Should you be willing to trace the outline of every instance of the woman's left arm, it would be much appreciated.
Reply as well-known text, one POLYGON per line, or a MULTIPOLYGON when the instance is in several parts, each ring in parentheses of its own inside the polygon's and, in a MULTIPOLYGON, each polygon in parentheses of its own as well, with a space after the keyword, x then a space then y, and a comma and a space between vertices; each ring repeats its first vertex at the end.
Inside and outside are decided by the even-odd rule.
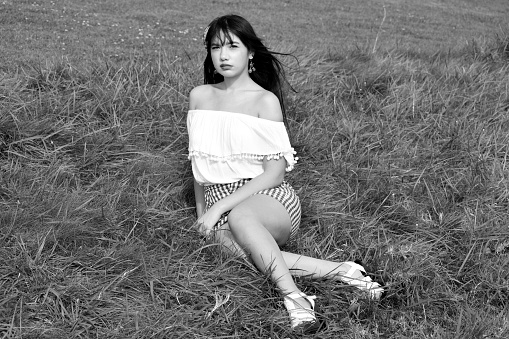
POLYGON ((256 193, 262 190, 275 187, 281 184, 283 181, 286 170, 286 160, 282 156, 278 159, 267 160, 266 156, 263 161, 263 173, 250 180, 231 194, 215 203, 211 208, 198 219, 199 231, 207 235, 208 235, 222 214, 232 209, 246 199, 256 193))

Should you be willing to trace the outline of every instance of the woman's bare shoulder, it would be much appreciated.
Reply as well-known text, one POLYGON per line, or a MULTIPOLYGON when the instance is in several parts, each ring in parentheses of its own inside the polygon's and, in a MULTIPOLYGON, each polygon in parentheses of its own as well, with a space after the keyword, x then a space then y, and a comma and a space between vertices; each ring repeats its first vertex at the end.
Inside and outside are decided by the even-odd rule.
POLYGON ((202 94, 208 92, 210 92, 214 87, 214 85, 210 84, 203 84, 205 85, 200 85, 195 87, 191 90, 190 95, 197 94, 195 95, 202 94))
POLYGON ((276 121, 280 122, 283 121, 283 116, 279 99, 277 97, 275 94, 269 91, 264 91, 260 96, 258 101, 259 117, 264 119, 276 121))
POLYGON ((200 106, 200 103, 205 102, 213 95, 213 92, 215 88, 215 85, 210 84, 206 84, 204 85, 200 85, 192 89, 189 94, 189 108, 191 109, 195 109, 200 106))

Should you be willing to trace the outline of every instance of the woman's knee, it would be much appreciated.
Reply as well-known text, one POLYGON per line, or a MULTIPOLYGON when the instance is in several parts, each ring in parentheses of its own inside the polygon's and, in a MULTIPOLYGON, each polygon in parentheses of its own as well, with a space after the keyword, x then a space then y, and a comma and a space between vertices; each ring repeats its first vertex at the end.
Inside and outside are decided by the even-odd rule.
POLYGON ((234 236, 239 236, 247 230, 249 230, 248 224, 255 222, 255 217, 252 212, 240 206, 239 206, 230 211, 228 218, 228 222, 230 230, 234 236))
POLYGON ((241 243, 245 241, 249 241, 258 236, 262 228, 270 233, 279 245, 283 245, 289 239, 291 228, 291 222, 290 217, 282 205, 279 206, 270 201, 271 205, 267 205, 268 200, 266 196, 255 196, 250 200, 250 204, 240 204, 229 212, 228 219, 229 226, 233 236, 241 243))

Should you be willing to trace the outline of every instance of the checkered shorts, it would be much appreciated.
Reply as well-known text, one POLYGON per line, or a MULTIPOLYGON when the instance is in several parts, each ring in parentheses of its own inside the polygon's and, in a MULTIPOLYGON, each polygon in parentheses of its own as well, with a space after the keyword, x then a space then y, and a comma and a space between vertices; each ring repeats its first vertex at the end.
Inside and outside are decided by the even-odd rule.
MULTIPOLYGON (((299 227, 301 218, 301 211, 300 200, 291 186, 285 180, 283 183, 276 187, 262 190, 254 194, 264 194, 272 197, 279 201, 286 209, 291 219, 291 225, 290 240, 293 239, 299 227)), ((206 210, 207 210, 216 202, 232 193, 251 179, 243 179, 234 183, 222 184, 208 185, 204 187, 206 210)), ((227 222, 229 211, 223 214, 215 226, 217 229, 227 222)))

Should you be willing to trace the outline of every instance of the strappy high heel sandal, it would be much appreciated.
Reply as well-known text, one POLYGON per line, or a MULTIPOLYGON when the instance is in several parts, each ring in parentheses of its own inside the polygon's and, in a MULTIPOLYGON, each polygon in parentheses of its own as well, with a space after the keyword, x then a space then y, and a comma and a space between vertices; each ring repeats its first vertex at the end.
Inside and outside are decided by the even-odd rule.
POLYGON ((341 280, 346 283, 355 287, 361 290, 366 291, 371 299, 379 299, 384 291, 384 290, 379 283, 373 281, 367 274, 364 267, 354 262, 347 261, 343 263, 350 265, 351 267, 345 275, 341 275, 341 280), (360 271, 363 277, 361 278, 353 278, 353 274, 356 270, 360 271))
POLYGON ((315 331, 321 326, 317 320, 315 312, 315 304, 314 300, 317 296, 308 296, 304 293, 300 292, 296 292, 291 294, 284 296, 284 304, 289 313, 291 320, 291 326, 293 330, 297 331, 301 331, 305 333, 315 331), (312 308, 308 308, 307 305, 301 305, 294 300, 298 298, 302 298, 306 300, 312 308))

